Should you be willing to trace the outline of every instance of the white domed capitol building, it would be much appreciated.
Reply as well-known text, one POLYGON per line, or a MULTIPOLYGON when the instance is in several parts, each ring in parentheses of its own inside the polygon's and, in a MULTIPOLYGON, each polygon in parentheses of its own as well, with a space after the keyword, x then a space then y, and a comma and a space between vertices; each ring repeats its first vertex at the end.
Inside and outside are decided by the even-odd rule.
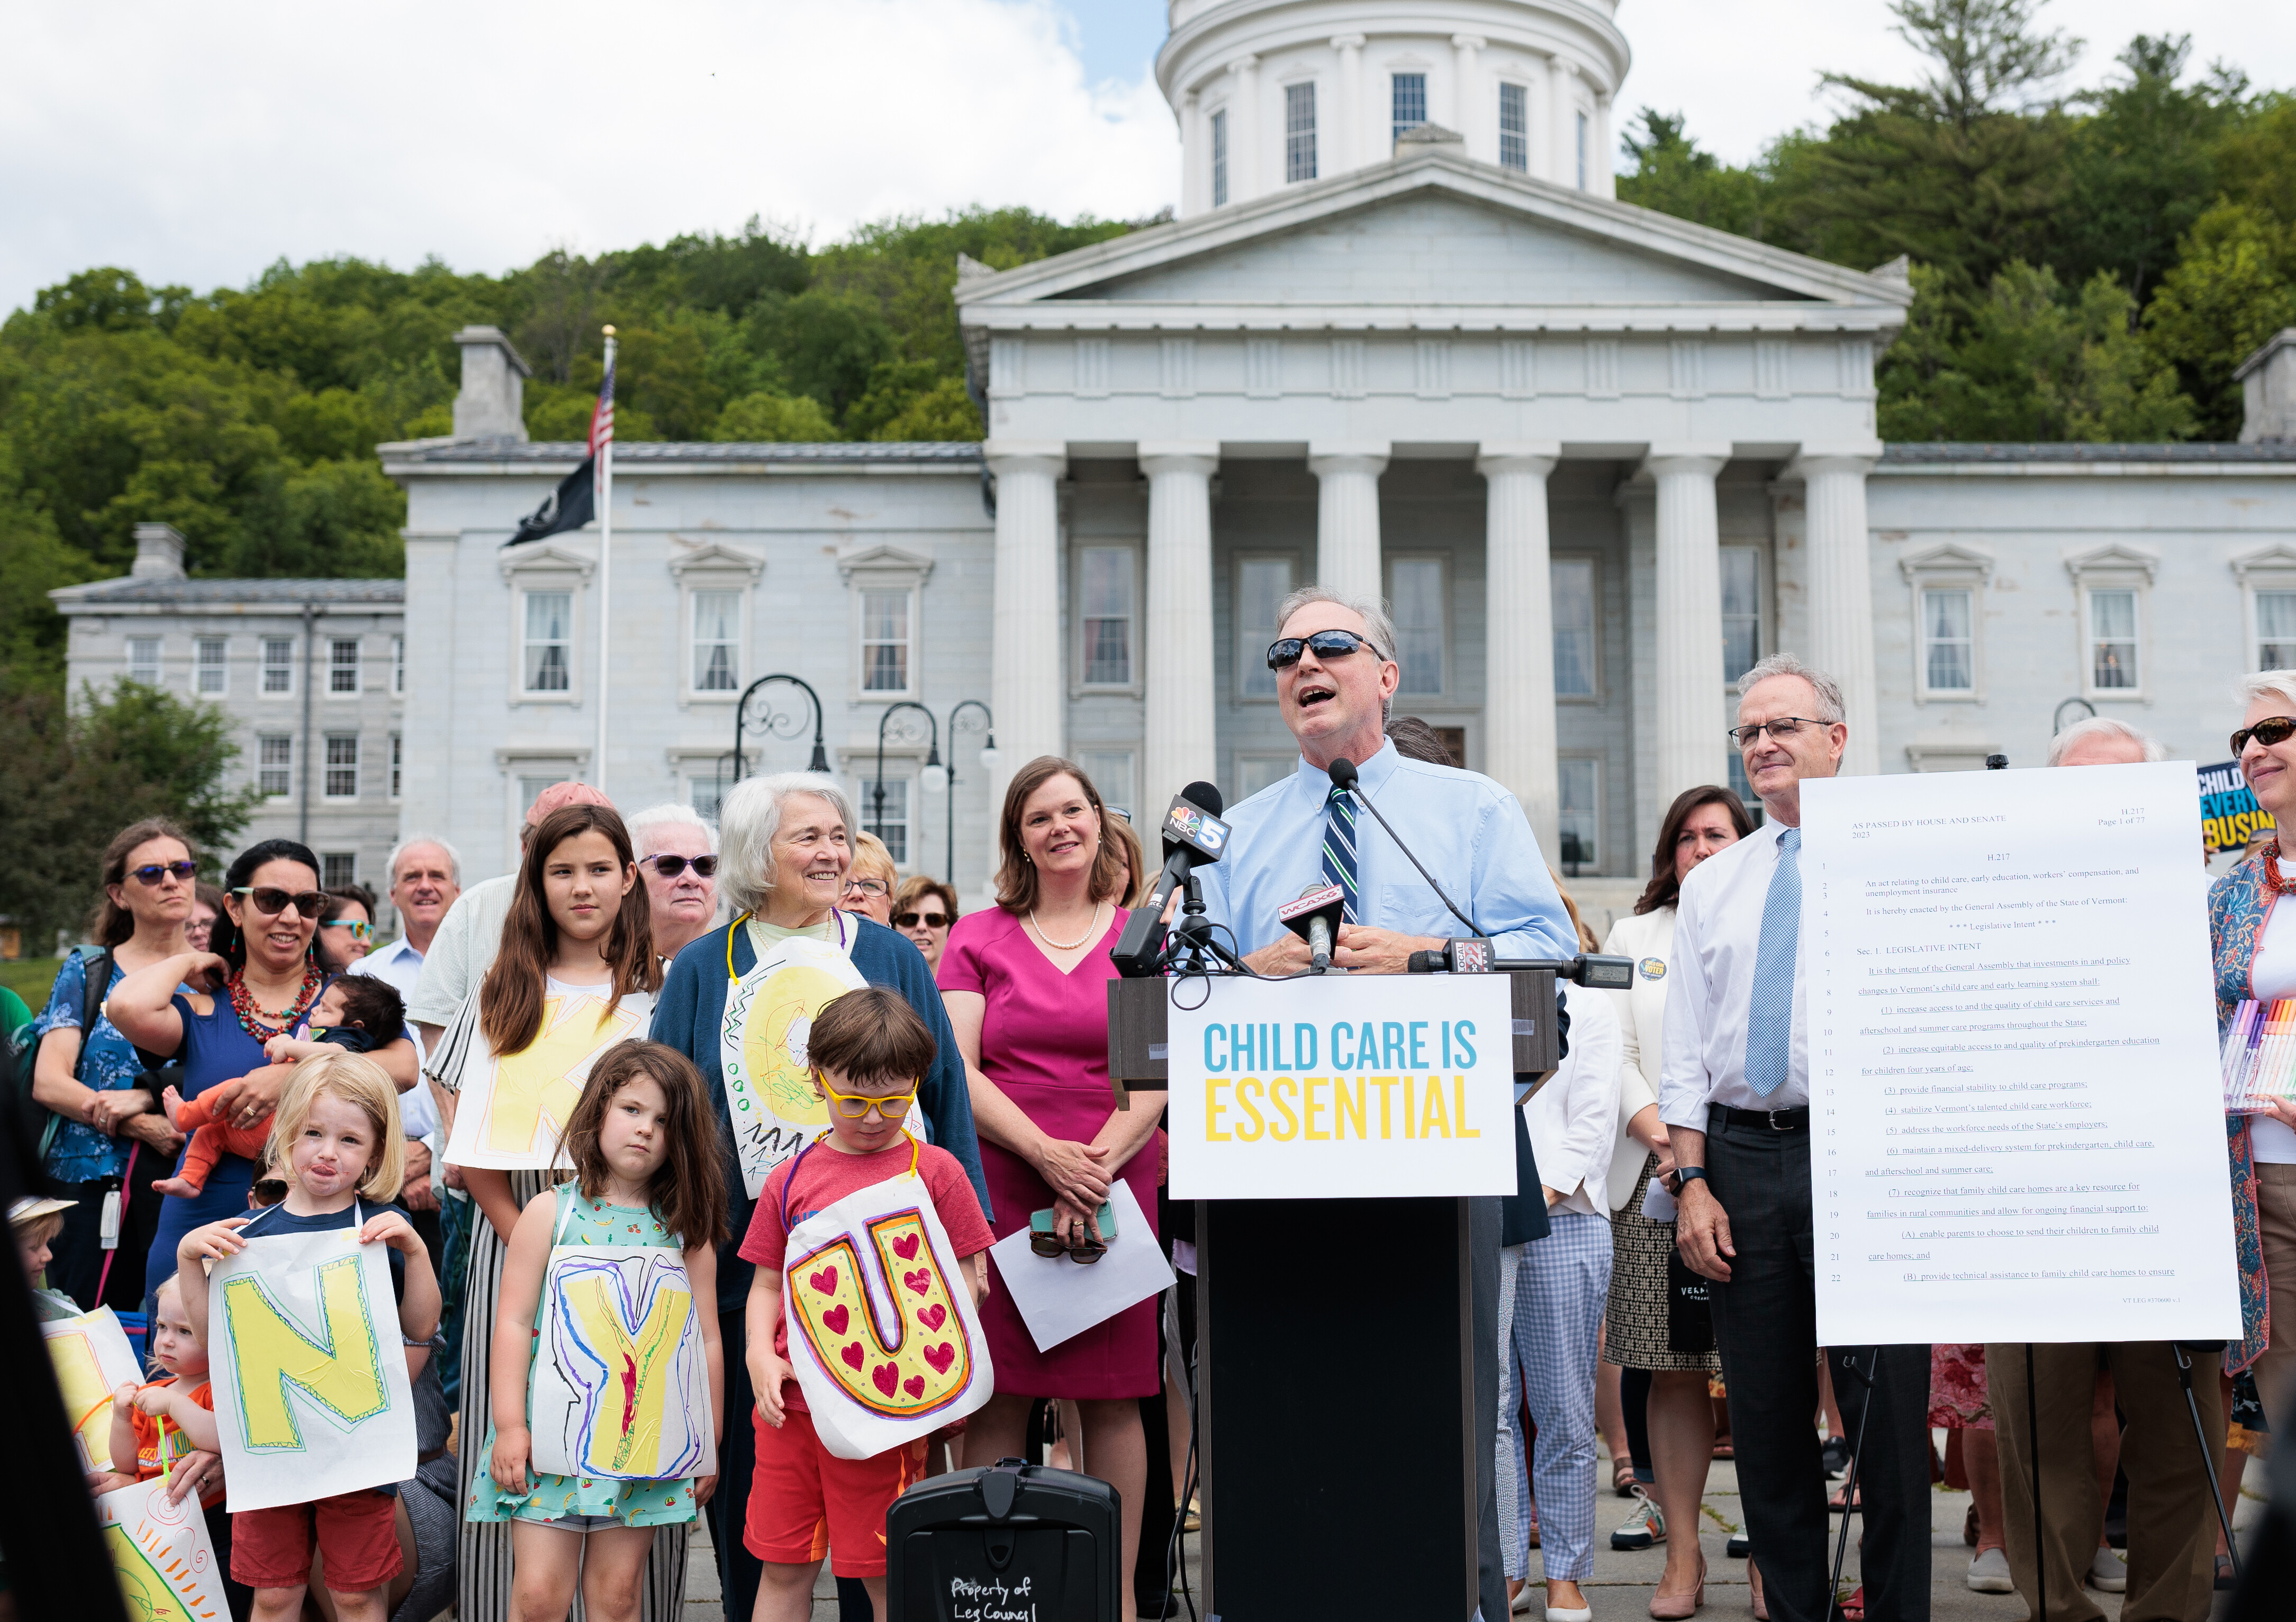
MULTIPOLYGON (((579 445, 527 443, 519 412, 523 361, 494 329, 467 329, 455 437, 381 446, 383 470, 409 492, 403 632, 360 601, 351 659, 378 670, 403 633, 385 720, 330 685, 329 614, 184 599, 161 535, 133 579, 68 589, 74 684, 119 672, 125 613, 195 641, 205 613, 278 617, 288 686, 250 675, 214 691, 246 723, 248 759, 300 762, 250 834, 297 831, 377 880, 395 827, 454 840, 478 876, 511 865, 520 814, 539 783, 579 775, 627 805, 715 798, 733 775, 736 701, 758 676, 793 675, 819 696, 825 758, 876 823, 873 793, 883 733, 882 823, 904 871, 948 874, 970 901, 986 890, 1003 779, 1040 752, 1078 759, 1113 804, 1152 809, 1199 777, 1238 800, 1294 769, 1263 657, 1279 599, 1308 580, 1394 604, 1405 712, 1440 728, 1465 764, 1512 789, 1581 893, 1631 895, 1665 806, 1684 787, 1731 778, 1730 682, 1762 655, 1788 649, 1840 677, 1849 699, 1849 770, 1890 773, 2037 764, 2068 700, 2144 728, 2182 758, 2221 759, 2239 673, 2296 661, 2296 331, 2251 358, 2241 444, 1886 446, 1876 438, 1874 369, 1912 302, 1903 263, 1852 271, 1614 201, 1610 157, 1632 54, 1613 0, 1175 0, 1155 73, 1177 122, 1182 174, 1177 219, 1004 273, 951 266, 985 444, 618 444, 608 647, 600 658, 598 528, 506 548, 511 531, 583 458, 579 445), (368 810, 327 832, 338 755, 368 810), (611 674, 606 756, 596 757, 598 692, 611 674)), ((812 705, 789 683, 767 687, 743 724, 747 770, 802 767, 812 751, 812 705)))

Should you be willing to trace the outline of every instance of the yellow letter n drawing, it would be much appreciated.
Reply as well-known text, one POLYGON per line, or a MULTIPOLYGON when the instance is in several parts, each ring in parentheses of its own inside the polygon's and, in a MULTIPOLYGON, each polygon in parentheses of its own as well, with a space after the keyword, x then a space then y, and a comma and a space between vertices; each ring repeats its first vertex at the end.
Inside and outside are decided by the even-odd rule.
POLYGON ((226 1280, 221 1290, 224 1313, 228 1322, 245 1443, 250 1449, 303 1450, 307 1446, 290 1400, 291 1385, 347 1430, 382 1412, 390 1402, 381 1359, 382 1348, 368 1307, 361 1256, 354 1254, 324 1262, 316 1268, 321 1321, 316 1340, 285 1315, 256 1275, 242 1274, 226 1280))
POLYGON ((636 1017, 622 1010, 610 1011, 603 1000, 591 995, 546 998, 541 1034, 523 1051, 498 1058, 483 1143, 490 1151, 517 1153, 537 1148, 552 1152, 581 1094, 582 1082, 569 1077, 596 1052, 636 1027, 636 1017), (546 1117, 550 1130, 543 1143, 537 1145, 537 1131, 546 1117))

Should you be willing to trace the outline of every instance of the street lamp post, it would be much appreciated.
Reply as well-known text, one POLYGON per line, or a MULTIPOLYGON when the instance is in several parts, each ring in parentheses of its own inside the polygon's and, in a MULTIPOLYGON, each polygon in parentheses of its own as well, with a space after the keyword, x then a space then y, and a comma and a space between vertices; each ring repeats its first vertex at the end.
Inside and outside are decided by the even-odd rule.
MULTIPOLYGON (((802 690, 812 706, 813 747, 808 770, 825 774, 830 770, 824 744, 824 711, 817 694, 808 683, 793 675, 776 673, 758 678, 743 690, 735 709, 734 750, 731 758, 736 782, 748 774, 743 741, 754 696, 771 684, 788 684, 802 690)), ((775 711, 769 699, 761 707, 755 720, 758 730, 771 737, 795 738, 803 732, 803 713, 793 710, 775 711)), ((724 793, 721 761, 720 802, 724 793)))
MULTIPOLYGON (((922 775, 924 782, 930 784, 937 778, 945 783, 947 775, 939 755, 939 721, 925 706, 914 700, 900 700, 889 705, 879 721, 876 774, 873 785, 873 819, 871 829, 882 841, 882 836, 884 799, 883 764, 888 725, 899 711, 913 710, 923 716, 931 729, 928 757, 922 775)), ((902 735, 906 741, 914 741, 914 723, 903 721, 902 735)))
POLYGON ((954 791, 956 780, 954 764, 957 756, 957 734, 962 730, 971 730, 962 726, 960 719, 967 709, 978 709, 983 718, 979 725, 986 738, 981 758, 984 770, 992 771, 996 757, 993 726, 993 714, 987 704, 978 700, 968 700, 961 702, 952 709, 949 724, 951 744, 947 813, 946 852, 947 867, 945 879, 953 890, 955 887, 954 859, 954 791))

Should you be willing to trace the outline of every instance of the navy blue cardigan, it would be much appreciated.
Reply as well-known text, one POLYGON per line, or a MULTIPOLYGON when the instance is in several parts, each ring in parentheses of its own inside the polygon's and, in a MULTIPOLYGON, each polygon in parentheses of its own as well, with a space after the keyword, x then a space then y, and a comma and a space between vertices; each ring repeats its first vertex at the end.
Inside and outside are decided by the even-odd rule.
MULTIPOLYGON (((702 1071, 719 1127, 722 1164, 729 1199, 732 1236, 719 1249, 717 1274, 720 1313, 742 1311, 750 1289, 751 1266, 736 1253, 752 1214, 734 1144, 721 1064, 721 1032, 729 983, 726 972, 728 926, 709 931, 678 953, 655 1004, 652 1037, 685 1054, 702 1071)), ((854 930, 849 960, 866 982, 897 991, 907 1000, 933 1034, 938 1054, 918 1093, 933 1143, 955 1156, 967 1173, 987 1216, 990 1203, 979 1154, 964 1065, 931 973, 914 945, 901 934, 849 913, 846 921, 854 930)), ((758 961, 749 930, 742 927, 732 940, 735 974, 746 974, 758 961)))

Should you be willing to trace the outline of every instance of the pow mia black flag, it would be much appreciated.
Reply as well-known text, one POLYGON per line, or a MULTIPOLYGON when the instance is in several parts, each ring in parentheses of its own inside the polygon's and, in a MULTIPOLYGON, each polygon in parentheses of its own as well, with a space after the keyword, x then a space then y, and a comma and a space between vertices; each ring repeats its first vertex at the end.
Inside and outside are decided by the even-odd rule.
POLYGON ((540 506, 521 520, 516 531, 504 545, 512 545, 579 528, 594 520, 595 514, 595 455, 591 456, 563 479, 540 506))

